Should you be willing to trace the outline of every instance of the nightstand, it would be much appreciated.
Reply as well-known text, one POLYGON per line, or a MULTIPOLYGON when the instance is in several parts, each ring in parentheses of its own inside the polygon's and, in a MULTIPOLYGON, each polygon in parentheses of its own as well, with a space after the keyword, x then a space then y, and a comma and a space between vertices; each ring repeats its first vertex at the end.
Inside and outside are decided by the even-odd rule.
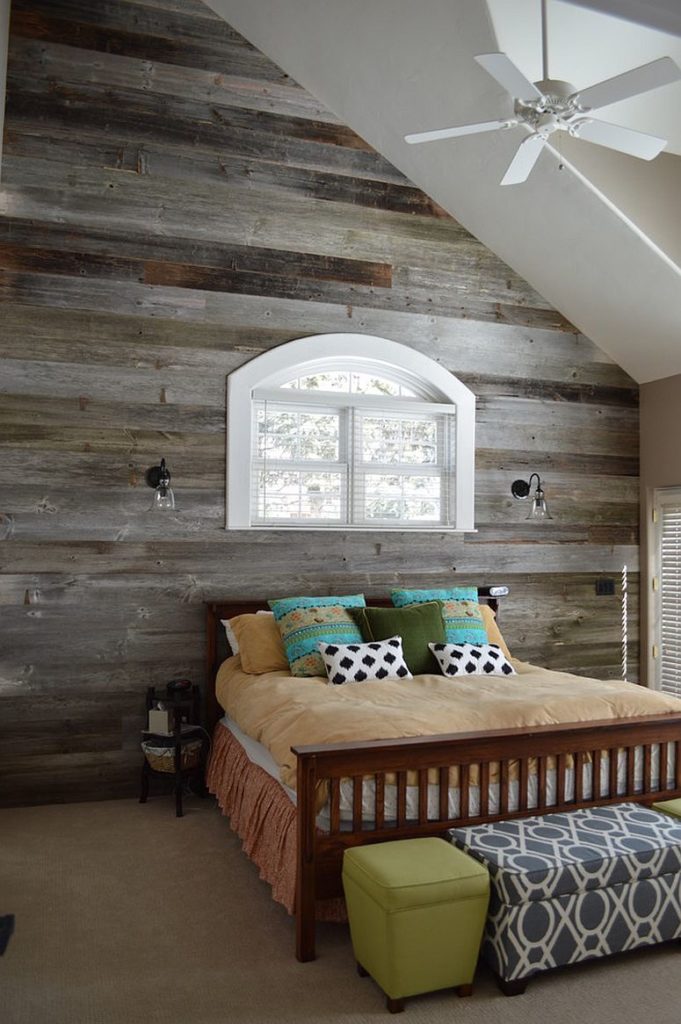
POLYGON ((141 776, 140 803, 145 803, 149 795, 150 780, 153 775, 174 776, 174 785, 176 816, 183 817, 183 790, 186 781, 193 779, 198 782, 201 791, 205 792, 203 779, 207 752, 209 744, 207 735, 200 725, 200 688, 194 684, 179 688, 179 681, 171 681, 165 689, 149 687, 146 694, 147 721, 149 712, 160 704, 168 713, 169 732, 142 731, 142 747, 145 756, 141 776))

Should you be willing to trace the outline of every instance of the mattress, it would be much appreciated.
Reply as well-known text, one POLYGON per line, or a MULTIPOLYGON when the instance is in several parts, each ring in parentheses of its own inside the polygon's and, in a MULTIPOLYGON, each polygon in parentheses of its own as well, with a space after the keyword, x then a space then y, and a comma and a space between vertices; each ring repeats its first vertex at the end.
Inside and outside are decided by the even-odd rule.
MULTIPOLYGON (((261 768, 280 784, 292 803, 296 805, 296 791, 282 782, 277 763, 266 747, 243 732, 226 714, 219 724, 229 730, 250 761, 261 768)), ((340 786, 340 813, 341 827, 350 827, 353 814, 353 783, 351 779, 342 779, 340 786)), ((375 782, 367 777, 362 784, 362 820, 367 827, 373 821, 375 810, 375 782)), ((395 821, 397 816, 397 789, 395 785, 386 784, 384 808, 386 822, 395 821)), ((418 821, 419 787, 408 785, 406 789, 406 814, 408 820, 418 821)), ((625 750, 618 754, 617 785, 619 796, 626 793, 627 762, 625 750)), ((439 820, 439 786, 428 785, 428 818, 439 820)), ((643 753, 641 748, 635 748, 634 784, 637 792, 643 790, 643 753)), ((593 792, 593 766, 589 763, 583 765, 582 791, 584 800, 588 800, 593 792)), ((499 784, 493 783, 488 786, 488 813, 492 815, 500 813, 499 784)), ((670 787, 674 785, 674 744, 669 744, 667 750, 667 767, 662 773, 664 782, 670 787)), ((528 779, 527 809, 529 813, 538 806, 537 777, 531 774, 528 779)), ((653 786, 657 786, 660 778, 660 753, 658 745, 653 745, 651 757, 651 777, 653 786)), ((448 804, 450 819, 457 819, 460 809, 460 790, 450 786, 448 804)), ((478 786, 469 786, 469 813, 473 818, 480 813, 480 790, 478 786)), ((519 809, 519 782, 514 781, 509 784, 508 813, 519 809)), ((548 804, 556 802, 556 772, 549 769, 546 780, 548 804)), ((606 792, 609 785, 609 757, 605 751, 601 761, 601 792, 606 792)), ((565 799, 569 802, 575 795, 575 769, 568 769, 565 783, 565 799)), ((328 803, 319 810, 317 826, 326 832, 329 827, 330 819, 328 803)))

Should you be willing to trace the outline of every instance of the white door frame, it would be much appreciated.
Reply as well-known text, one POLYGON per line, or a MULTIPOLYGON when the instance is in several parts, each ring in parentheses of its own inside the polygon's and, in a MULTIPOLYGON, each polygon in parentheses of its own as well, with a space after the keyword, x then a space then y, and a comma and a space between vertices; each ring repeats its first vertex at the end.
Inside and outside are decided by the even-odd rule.
POLYGON ((648 679, 650 687, 661 690, 662 645, 661 640, 661 556, 662 522, 661 510, 666 505, 681 505, 681 485, 671 487, 655 488, 652 492, 652 499, 648 521, 648 565, 649 569, 648 582, 649 588, 647 645, 648 649, 648 679))

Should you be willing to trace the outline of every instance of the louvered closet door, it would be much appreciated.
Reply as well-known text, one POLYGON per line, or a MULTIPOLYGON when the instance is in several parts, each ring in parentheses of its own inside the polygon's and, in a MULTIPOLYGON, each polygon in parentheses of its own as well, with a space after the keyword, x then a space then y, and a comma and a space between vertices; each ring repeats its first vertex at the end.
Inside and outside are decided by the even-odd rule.
POLYGON ((658 534, 658 572, 658 685, 660 689, 681 697, 681 488, 658 491, 657 500, 658 534))

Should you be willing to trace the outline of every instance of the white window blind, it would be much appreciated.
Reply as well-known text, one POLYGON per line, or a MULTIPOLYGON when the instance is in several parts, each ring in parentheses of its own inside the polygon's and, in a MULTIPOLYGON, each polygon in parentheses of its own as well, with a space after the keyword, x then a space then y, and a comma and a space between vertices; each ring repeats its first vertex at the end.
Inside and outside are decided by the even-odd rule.
POLYGON ((681 697, 681 493, 674 503, 662 502, 659 508, 659 534, 660 538, 659 555, 659 683, 662 690, 681 697))
POLYGON ((345 410, 315 405, 292 405, 285 403, 263 401, 254 403, 255 418, 251 504, 254 524, 274 524, 291 525, 297 523, 330 525, 344 522, 347 503, 348 476, 345 410))
POLYGON ((433 414, 361 409, 353 412, 353 520, 356 524, 422 526, 450 525, 451 520, 453 477, 453 457, 455 413, 433 414))
POLYGON ((452 525, 455 506, 454 478, 456 407, 428 406, 423 403, 361 399, 339 401, 336 396, 323 396, 330 404, 319 404, 295 393, 289 397, 280 391, 278 396, 257 399, 253 404, 254 418, 251 487, 252 525, 302 525, 395 526, 407 529, 452 525))

